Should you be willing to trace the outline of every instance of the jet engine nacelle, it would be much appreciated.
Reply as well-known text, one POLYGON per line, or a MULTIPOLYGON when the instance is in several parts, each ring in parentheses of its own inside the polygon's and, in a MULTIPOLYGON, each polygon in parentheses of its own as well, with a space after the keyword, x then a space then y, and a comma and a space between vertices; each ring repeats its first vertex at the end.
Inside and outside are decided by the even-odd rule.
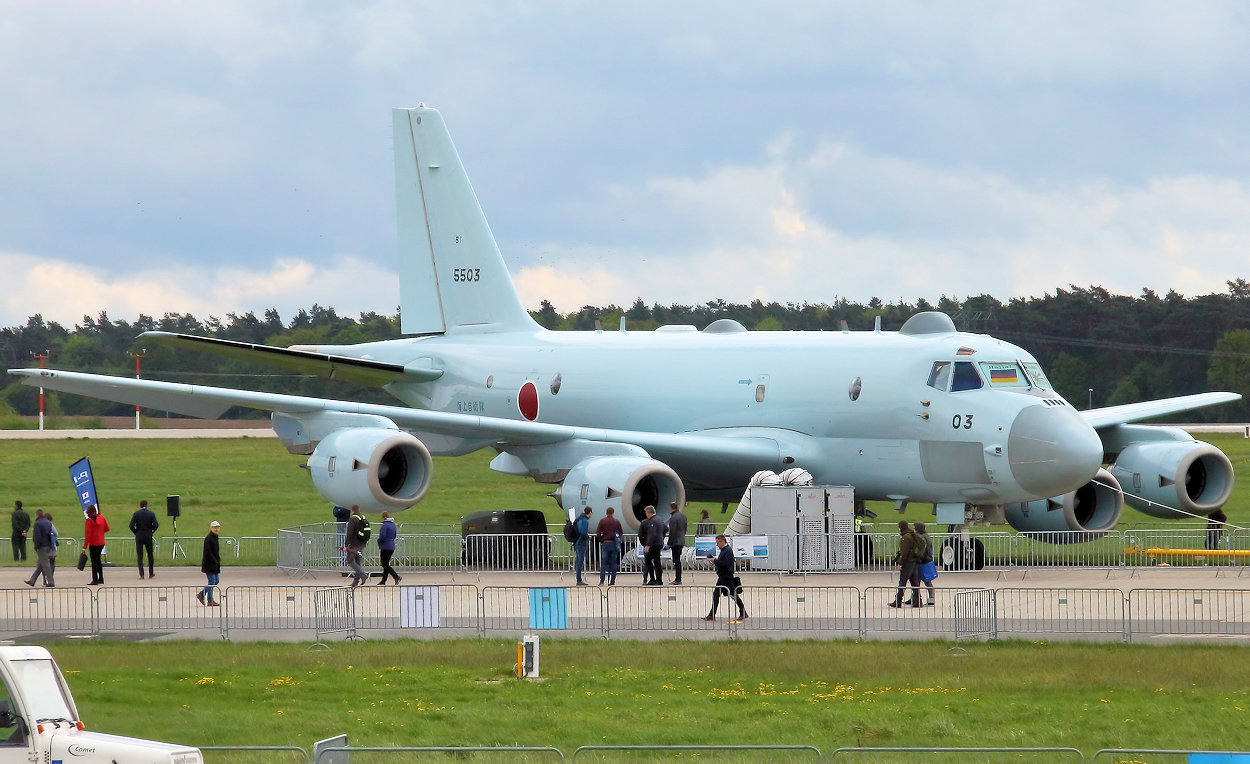
POLYGON ((675 471, 666 464, 650 458, 629 456, 588 457, 575 465, 552 496, 572 516, 580 515, 584 507, 592 507, 592 530, 597 520, 605 516, 607 507, 613 507, 617 518, 626 530, 635 531, 645 517, 644 508, 649 505, 654 506, 660 520, 666 520, 670 513, 669 504, 674 501, 682 508, 685 503, 684 486, 675 471))
POLYGON ((1093 479, 1073 492, 1050 498, 1004 505, 1004 518, 1014 528, 1019 531, 1052 543, 1069 543, 1089 541, 1103 536, 1117 524, 1125 499, 1119 483, 1109 471, 1101 467, 1093 479))
POLYGON ((427 448, 414 435, 398 430, 358 427, 335 430, 321 440, 309 457, 307 465, 316 489, 328 500, 338 506, 350 507, 357 504, 365 512, 402 511, 420 501, 428 486, 432 471, 432 460, 427 448))
POLYGON ((1234 483, 1233 468, 1227 456, 1216 447, 1201 441, 1150 441, 1131 443, 1120 452, 1111 470, 1128 492, 1127 501, 1130 506, 1151 516, 1163 518, 1185 517, 1189 514, 1207 514, 1223 505, 1229 499, 1234 483))

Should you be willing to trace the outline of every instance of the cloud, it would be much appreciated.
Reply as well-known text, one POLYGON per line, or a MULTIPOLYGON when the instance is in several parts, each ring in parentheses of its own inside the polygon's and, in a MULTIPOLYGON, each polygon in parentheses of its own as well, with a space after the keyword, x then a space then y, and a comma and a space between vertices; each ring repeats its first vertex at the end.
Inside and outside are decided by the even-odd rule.
POLYGON ((722 166, 699 176, 658 178, 636 187, 611 186, 586 206, 598 209, 614 204, 622 217, 639 223, 639 242, 610 248, 550 240, 532 248, 543 251, 542 265, 517 269, 527 306, 545 297, 562 313, 590 305, 628 305, 638 295, 650 303, 689 302, 692 294, 711 299, 830 303, 842 297, 856 301, 975 296, 984 293, 1003 299, 1034 296, 1070 285, 1096 285, 1124 294, 1174 289, 1190 295, 1225 291, 1226 281, 1246 273, 1245 253, 1250 252, 1250 190, 1239 181, 1201 176, 1163 177, 1136 185, 1088 179, 1065 183, 1026 184, 1005 176, 873 155, 847 145, 821 145, 805 156, 773 157, 760 164, 722 166))
POLYGON ((10 274, 6 286, 6 297, 0 315, 0 326, 24 325, 28 317, 37 314, 68 327, 81 323, 83 317, 107 313, 111 319, 134 322, 140 314, 160 318, 167 313, 190 314, 203 321, 212 315, 222 318, 228 313, 260 312, 273 306, 287 323, 298 310, 317 304, 335 309, 340 315, 352 316, 371 311, 392 316, 398 304, 398 287, 392 272, 356 257, 343 257, 330 266, 316 265, 299 259, 281 258, 255 269, 228 266, 215 268, 177 266, 118 274, 65 261, 0 251, 0 271, 10 274))

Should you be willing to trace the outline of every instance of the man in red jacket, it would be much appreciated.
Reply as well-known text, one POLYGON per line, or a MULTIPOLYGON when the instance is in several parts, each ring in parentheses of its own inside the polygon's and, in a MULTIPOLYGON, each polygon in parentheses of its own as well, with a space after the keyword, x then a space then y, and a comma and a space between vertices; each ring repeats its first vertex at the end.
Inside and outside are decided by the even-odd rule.
POLYGON ((102 585, 104 582, 101 556, 105 545, 105 535, 110 529, 106 519, 100 513, 96 505, 90 505, 87 510, 84 533, 84 545, 88 550, 91 563, 92 579, 88 585, 102 585))

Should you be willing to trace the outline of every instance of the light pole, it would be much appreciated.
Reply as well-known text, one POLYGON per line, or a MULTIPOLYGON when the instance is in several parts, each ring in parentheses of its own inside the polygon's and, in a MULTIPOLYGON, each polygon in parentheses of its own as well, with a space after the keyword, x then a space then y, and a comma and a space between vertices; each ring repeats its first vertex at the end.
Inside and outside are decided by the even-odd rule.
MULTIPOLYGON (((140 349, 129 353, 135 360, 135 374, 136 380, 140 379, 140 367, 141 359, 147 355, 146 349, 140 349)), ((140 405, 135 405, 135 430, 141 429, 140 424, 140 405)))
MULTIPOLYGON (((39 430, 44 431, 44 389, 41 385, 39 389, 39 430)), ((39 360, 40 369, 44 368, 45 361, 49 360, 49 355, 50 351, 45 349, 42 353, 32 353, 33 356, 39 360)))
POLYGON ((1087 409, 1092 409, 1092 397, 1094 390, 1093 388, 1089 388, 1088 391, 1089 398, 1088 399, 1088 404, 1087 409))

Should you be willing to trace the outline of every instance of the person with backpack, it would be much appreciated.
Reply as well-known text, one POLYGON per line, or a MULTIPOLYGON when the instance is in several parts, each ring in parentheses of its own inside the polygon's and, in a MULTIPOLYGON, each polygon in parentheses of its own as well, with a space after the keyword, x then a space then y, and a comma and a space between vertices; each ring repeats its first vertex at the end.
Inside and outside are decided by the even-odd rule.
POLYGON ((920 540, 905 521, 899 521, 900 546, 894 560, 896 568, 899 572, 899 581, 895 599, 887 604, 892 608, 900 608, 908 604, 915 608, 923 607, 920 597, 920 586, 919 565, 924 553, 920 540), (904 591, 909 582, 912 588, 912 597, 909 603, 903 602, 904 591))
POLYGON ((355 587, 368 582, 369 574, 363 567, 363 551, 371 536, 371 528, 369 522, 363 515, 358 505, 353 505, 346 531, 344 551, 347 563, 351 569, 351 587, 355 587))
POLYGON ((587 585, 582 576, 585 565, 588 558, 589 540, 589 519, 593 511, 591 507, 586 507, 583 513, 574 523, 576 534, 574 542, 575 560, 574 568, 576 585, 581 586, 587 585))

